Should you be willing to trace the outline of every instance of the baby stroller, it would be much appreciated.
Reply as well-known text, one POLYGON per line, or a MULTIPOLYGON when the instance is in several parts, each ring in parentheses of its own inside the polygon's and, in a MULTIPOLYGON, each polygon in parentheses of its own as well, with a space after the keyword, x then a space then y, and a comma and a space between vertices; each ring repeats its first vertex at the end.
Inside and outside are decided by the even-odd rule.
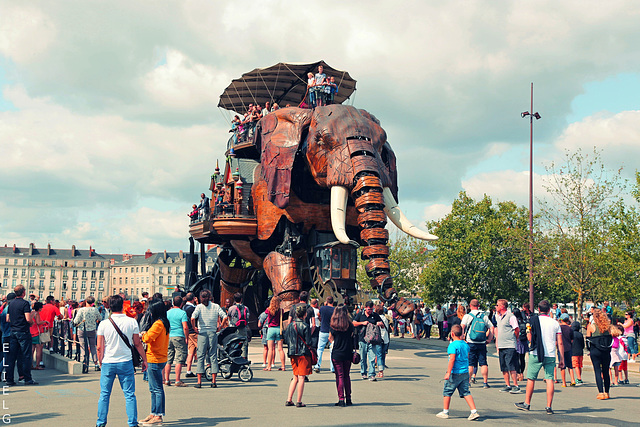
MULTIPOLYGON (((237 333, 237 327, 227 327, 218 334, 218 363, 220 375, 225 379, 230 379, 234 373, 238 373, 238 377, 241 381, 246 382, 251 381, 253 377, 253 372, 249 366, 252 362, 242 357, 242 353, 243 345, 248 338, 246 335, 237 333)), ((212 380, 211 371, 211 366, 206 366, 205 375, 208 381, 212 380)))

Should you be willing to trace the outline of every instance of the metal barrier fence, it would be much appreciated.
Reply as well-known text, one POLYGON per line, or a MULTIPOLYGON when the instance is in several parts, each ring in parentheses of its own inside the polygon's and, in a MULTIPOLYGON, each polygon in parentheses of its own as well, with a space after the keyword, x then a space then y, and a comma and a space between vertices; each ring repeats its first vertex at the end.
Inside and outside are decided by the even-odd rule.
POLYGON ((51 352, 58 354, 71 360, 81 362, 81 345, 84 345, 84 357, 82 361, 83 365, 82 373, 87 373, 89 365, 89 355, 90 353, 89 344, 85 333, 84 343, 73 339, 73 329, 72 322, 68 320, 55 320, 52 332, 51 348, 51 352))

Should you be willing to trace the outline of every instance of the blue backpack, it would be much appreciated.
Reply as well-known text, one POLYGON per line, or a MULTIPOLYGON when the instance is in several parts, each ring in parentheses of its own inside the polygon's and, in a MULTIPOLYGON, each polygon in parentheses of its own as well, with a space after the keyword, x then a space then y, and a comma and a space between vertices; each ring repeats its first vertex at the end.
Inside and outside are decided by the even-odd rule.
POLYGON ((478 315, 475 315, 469 312, 473 319, 471 323, 468 331, 467 336, 470 341, 477 342, 486 342, 487 338, 487 334, 488 328, 484 319, 485 315, 483 312, 478 312, 478 315))

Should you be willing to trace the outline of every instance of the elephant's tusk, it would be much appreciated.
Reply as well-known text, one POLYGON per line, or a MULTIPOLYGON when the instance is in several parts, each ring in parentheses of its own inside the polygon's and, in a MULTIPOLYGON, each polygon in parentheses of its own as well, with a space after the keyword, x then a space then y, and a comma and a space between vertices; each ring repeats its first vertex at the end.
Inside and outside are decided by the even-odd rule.
POLYGON ((389 188, 384 188, 383 191, 385 206, 384 210, 391 221, 402 231, 411 236, 422 240, 433 241, 438 239, 438 237, 420 229, 411 223, 400 209, 394 197, 389 188))
POLYGON ((339 186, 333 186, 331 189, 331 222, 333 231, 338 241, 344 244, 352 244, 352 242, 347 235, 345 227, 346 225, 346 211, 348 195, 348 191, 347 188, 339 186))

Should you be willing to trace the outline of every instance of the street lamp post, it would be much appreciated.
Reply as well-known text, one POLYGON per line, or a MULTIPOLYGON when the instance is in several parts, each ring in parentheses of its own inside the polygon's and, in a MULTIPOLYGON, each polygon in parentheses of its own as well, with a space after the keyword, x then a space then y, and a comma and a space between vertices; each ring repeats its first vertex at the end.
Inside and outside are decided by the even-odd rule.
POLYGON ((538 112, 533 113, 533 81, 531 84, 530 110, 521 113, 521 118, 529 117, 530 123, 530 164, 529 187, 529 298, 530 310, 534 311, 534 288, 533 269, 534 265, 533 256, 533 117, 537 120, 541 118, 538 112))

